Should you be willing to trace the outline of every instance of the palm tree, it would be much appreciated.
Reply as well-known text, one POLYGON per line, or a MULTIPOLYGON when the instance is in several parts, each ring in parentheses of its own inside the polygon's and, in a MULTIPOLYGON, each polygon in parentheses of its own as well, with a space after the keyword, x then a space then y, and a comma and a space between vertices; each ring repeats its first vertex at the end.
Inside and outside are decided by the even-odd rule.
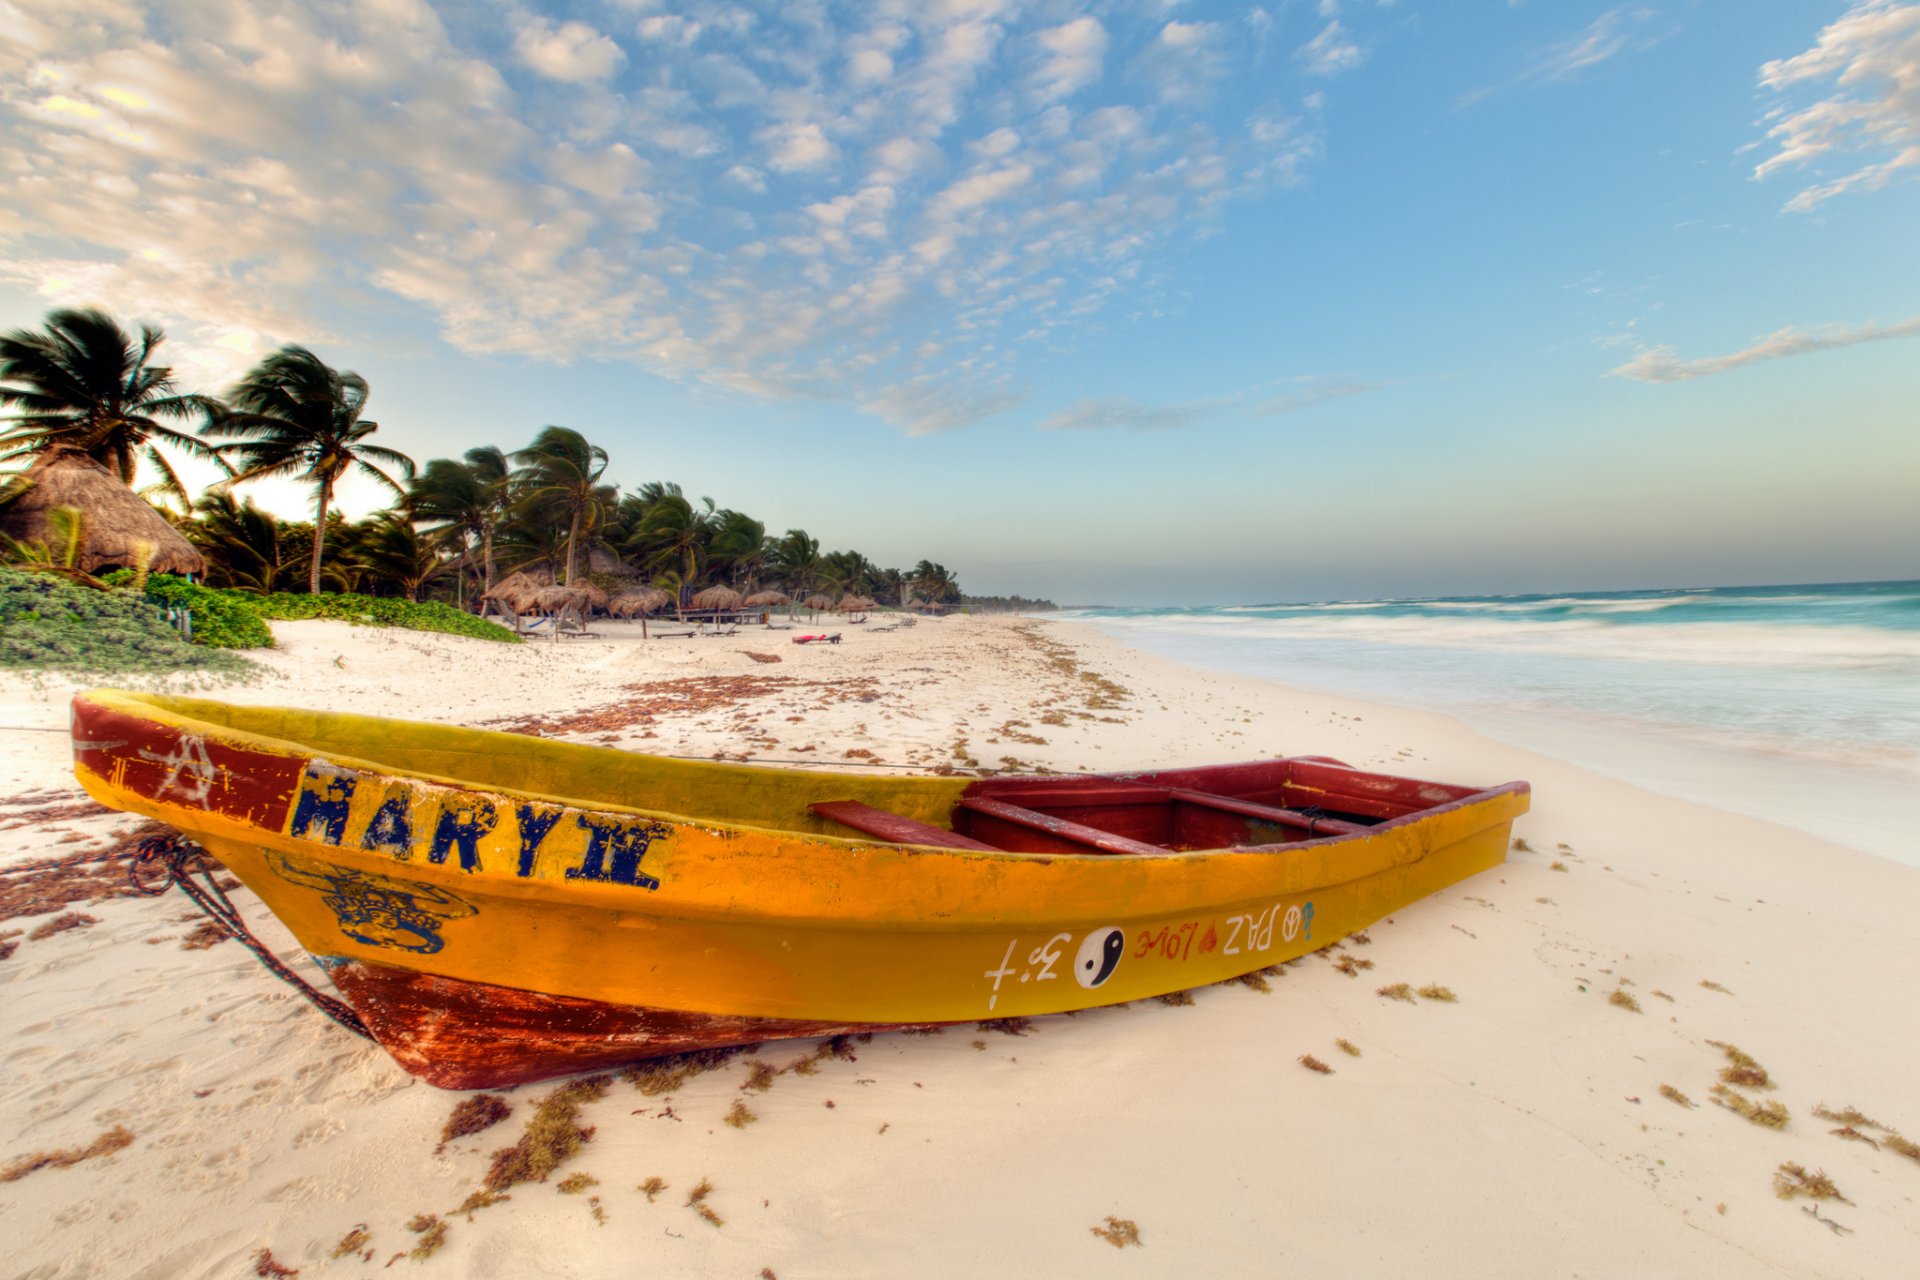
POLYGON ((420 588, 446 567, 432 540, 421 538, 412 521, 403 511, 384 510, 376 513, 358 527, 359 537, 354 556, 355 563, 377 581, 396 585, 409 603, 417 601, 420 588))
POLYGON ((511 455, 523 467, 519 477, 525 498, 535 501, 551 497, 563 504, 568 518, 565 566, 565 585, 573 585, 581 534, 590 532, 602 506, 612 501, 613 489, 598 484, 610 460, 604 448, 588 443, 580 433, 564 426, 546 426, 528 447, 511 455))
POLYGON ((683 594, 697 586, 703 566, 709 556, 710 542, 719 523, 713 498, 702 498, 698 507, 680 493, 677 485, 669 485, 647 508, 636 535, 634 549, 642 555, 649 570, 673 569, 678 572, 683 594))
POLYGON ((937 563, 923 559, 915 567, 908 579, 908 583, 921 598, 930 603, 949 603, 957 600, 959 593, 958 583, 950 571, 937 563))
POLYGON ((215 491, 207 494, 199 505, 198 518, 182 527, 207 559, 209 585, 236 588, 266 594, 279 589, 285 559, 279 522, 269 513, 258 508, 251 500, 236 501, 230 493, 215 491))
POLYGON ((507 516, 511 471, 506 455, 497 447, 485 446, 467 451, 463 461, 432 459, 412 485, 410 496, 414 516, 443 540, 478 540, 481 550, 482 594, 493 589, 495 574, 494 543, 496 531, 507 516))
POLYGON ((230 392, 229 407, 216 411, 202 434, 231 441, 218 447, 238 460, 239 470, 228 485, 271 476, 293 477, 313 484, 316 512, 308 591, 318 594, 328 513, 337 483, 345 474, 358 471, 404 498, 403 485, 378 464, 384 464, 411 480, 415 464, 404 454, 366 442, 379 424, 361 418, 369 393, 367 382, 354 372, 334 370, 305 347, 287 346, 262 361, 230 392))
POLYGON ((776 573, 796 596, 804 594, 806 588, 814 584, 822 565, 819 541, 800 529, 792 529, 772 544, 770 562, 776 573))
POLYGON ((89 310, 55 310, 47 316, 45 332, 18 329, 0 336, 0 404, 20 411, 0 436, 0 462, 64 447, 82 451, 113 471, 131 488, 138 459, 143 455, 159 474, 164 491, 190 504, 187 492, 156 443, 160 441, 224 465, 216 452, 195 436, 161 425, 157 418, 188 419, 204 415, 216 406, 208 396, 176 393, 169 368, 148 363, 164 336, 159 328, 144 325, 137 342, 104 312, 89 310))
POLYGON ((735 510, 723 510, 717 513, 716 525, 710 541, 710 555, 715 565, 723 570, 731 583, 736 587, 751 583, 767 561, 768 547, 764 523, 735 510))

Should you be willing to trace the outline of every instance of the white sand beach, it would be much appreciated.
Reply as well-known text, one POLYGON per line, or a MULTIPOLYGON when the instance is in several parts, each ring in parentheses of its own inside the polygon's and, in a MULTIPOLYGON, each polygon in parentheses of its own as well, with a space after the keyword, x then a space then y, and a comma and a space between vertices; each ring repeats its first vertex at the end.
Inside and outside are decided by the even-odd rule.
MULTIPOLYGON (((806 1041, 773 1043, 651 1094, 618 1077, 579 1113, 593 1137, 551 1179, 470 1214, 455 1213, 559 1081, 513 1089, 504 1121, 441 1146, 442 1127, 461 1097, 413 1080, 376 1048, 333 1025, 232 942, 183 948, 198 916, 181 895, 72 903, 95 922, 34 938, 54 911, 0 922, 0 1054, 0 1166, 127 1131, 119 1150, 0 1182, 1 1276, 65 1278, 419 1274, 455 1276, 1273 1276, 1280 1275, 1865 1277, 1909 1275, 1920 1252, 1920 1163, 1885 1143, 1889 1128, 1920 1139, 1915 1027, 1920 998, 1920 873, 1781 827, 1653 794, 1480 736, 1447 717, 1324 697, 1174 666, 1069 623, 957 616, 891 632, 845 626, 842 645, 794 646, 784 631, 641 642, 637 625, 597 624, 601 638, 518 646, 329 622, 278 623, 258 681, 210 696, 542 731, 633 750, 791 762, 1099 770, 1309 753, 1451 783, 1532 782, 1534 810, 1515 829, 1531 849, 1267 980, 1034 1022, 1023 1034, 969 1027, 855 1043, 851 1060, 806 1041), (1745 1051, 1775 1083, 1740 1095, 1785 1106, 1784 1128, 1754 1125, 1710 1098, 1729 1054, 1714 1041, 1745 1051), (1846 1200, 1777 1197, 1775 1173, 1786 1162, 1829 1177, 1846 1200), (1384 999, 1376 989, 1399 982, 1450 987, 1457 1001, 1384 999), (1137 1225, 1139 1246, 1117 1247, 1094 1233, 1114 1218, 1137 1225), (1820 1118, 1815 1109, 1859 1111, 1883 1127, 1820 1118)), ((103 849, 136 822, 91 808, 71 777, 65 729, 70 684, 8 681, 0 697, 0 869, 103 849)), ((291 938, 244 891, 234 895, 261 937, 322 984, 291 938)))

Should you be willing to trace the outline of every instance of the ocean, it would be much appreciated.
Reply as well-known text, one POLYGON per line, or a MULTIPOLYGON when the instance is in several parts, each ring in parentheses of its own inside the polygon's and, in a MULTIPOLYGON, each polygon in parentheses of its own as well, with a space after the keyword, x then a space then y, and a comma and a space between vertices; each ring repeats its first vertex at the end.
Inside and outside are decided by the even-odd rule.
POLYGON ((1791 825, 1893 860, 1920 868, 1920 581, 1173 608, 1102 608, 1066 613, 1129 645, 1193 665, 1303 688, 1446 712, 1488 735, 1654 790, 1791 825))

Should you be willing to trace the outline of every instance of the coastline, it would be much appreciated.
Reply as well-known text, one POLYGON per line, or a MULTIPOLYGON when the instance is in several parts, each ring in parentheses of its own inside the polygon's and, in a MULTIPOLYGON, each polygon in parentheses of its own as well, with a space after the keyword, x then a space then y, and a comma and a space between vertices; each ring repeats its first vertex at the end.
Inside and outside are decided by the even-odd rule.
MULTIPOLYGON (((27 1277, 236 1274, 259 1247, 306 1275, 353 1275, 388 1259, 462 1275, 579 1274, 972 1274, 984 1237, 1018 1244, 1015 1272, 1259 1275, 1316 1265, 1368 1272, 1415 1265, 1437 1275, 1891 1275, 1919 1241, 1920 1162, 1832 1135, 1813 1107, 1849 1107, 1919 1135, 1908 1042, 1920 972, 1920 872, 1791 830, 1639 789, 1478 734, 1451 718, 1184 667, 1069 621, 959 617, 882 635, 850 627, 843 646, 791 646, 785 632, 641 643, 615 638, 517 647, 321 622, 280 624, 260 682, 208 697, 315 704, 471 724, 520 719, 575 739, 670 753, 926 767, 959 761, 1100 770, 1302 753, 1448 782, 1532 781, 1534 809, 1515 829, 1536 851, 1421 902, 1338 952, 1374 962, 1357 980, 1312 957, 1258 990, 1239 984, 1002 1031, 883 1036, 759 1090, 744 1087, 753 1060, 790 1068, 814 1042, 778 1042, 654 1096, 619 1081, 585 1113, 596 1135, 564 1169, 598 1178, 590 1198, 530 1184, 470 1219, 449 1214, 550 1087, 516 1089, 507 1122, 434 1151, 456 1095, 431 1090, 318 1016, 232 945, 182 951, 188 905, 176 897, 75 904, 99 922, 29 942, 0 964, 0 1157, 83 1145, 116 1124, 135 1134, 125 1150, 7 1183, 0 1208, 27 1277), (1717 1039, 1764 1063, 1791 1118, 1783 1130, 1760 1128, 1708 1100, 1724 1058, 1717 1039), (1772 1174, 1786 1160, 1827 1172, 1853 1203, 1818 1206, 1853 1233, 1836 1235, 1773 1193, 1772 1174), (446 1216, 446 1245, 420 1264, 405 1260, 415 1212, 446 1216), (1449 985, 1459 1002, 1404 1004, 1374 993, 1395 981, 1449 985), (1138 1223, 1142 1247, 1117 1251, 1089 1233, 1110 1215, 1138 1223), (328 1255, 361 1222, 376 1256, 328 1255), (721 1228, 681 1203, 703 1177, 721 1228), (722 1122, 736 1100, 757 1114, 749 1127, 722 1122), (634 1187, 651 1175, 670 1184, 657 1203, 634 1187), (1333 1064, 1330 1076, 1301 1068, 1303 1053, 1333 1064)), ((65 717, 62 687, 0 694, 7 746, 0 801, 1 868, 96 847, 129 820, 43 814, 72 800, 64 736, 65 717)), ((277 951, 293 944, 257 907, 248 918, 277 951)))

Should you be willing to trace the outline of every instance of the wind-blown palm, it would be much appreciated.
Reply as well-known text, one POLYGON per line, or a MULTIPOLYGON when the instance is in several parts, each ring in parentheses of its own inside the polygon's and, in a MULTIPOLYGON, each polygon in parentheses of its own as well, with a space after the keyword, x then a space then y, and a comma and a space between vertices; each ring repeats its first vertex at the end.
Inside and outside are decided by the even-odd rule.
POLYGON ((588 443, 580 433, 564 426, 546 426, 528 447, 511 455, 523 467, 517 478, 521 485, 523 499, 535 501, 551 496, 565 505, 569 520, 565 571, 566 585, 573 585, 581 535, 591 530, 603 506, 613 494, 598 483, 608 464, 608 455, 602 447, 588 443))
POLYGON ((792 589, 792 594, 799 595, 814 583, 822 565, 819 542, 803 530, 791 529, 771 546, 770 562, 775 571, 792 589))
POLYGON ((20 411, 0 436, 0 462, 61 448, 74 448, 104 464, 131 487, 139 457, 147 458, 166 492, 192 502, 158 442, 220 463, 218 454, 197 437, 160 424, 157 418, 190 419, 206 415, 216 404, 206 396, 176 393, 169 368, 148 363, 164 336, 157 327, 144 326, 137 341, 99 310, 56 310, 48 315, 45 331, 16 330, 0 336, 0 404, 20 411))
POLYGON ((365 380, 353 372, 334 370, 305 347, 287 346, 260 362, 229 394, 229 407, 215 413, 202 434, 229 441, 217 447, 237 462, 237 473, 227 485, 268 477, 291 477, 313 484, 316 516, 309 580, 309 592, 319 593, 328 510, 338 481, 352 471, 367 476, 403 498, 406 490, 380 463, 411 479, 414 465, 408 456, 366 441, 379 424, 361 418, 369 393, 365 380))
POLYGON ((217 491, 207 494, 198 506, 198 519, 188 522, 185 530, 207 558, 209 584, 265 593, 280 589, 283 560, 278 520, 249 501, 238 501, 229 493, 217 491))
POLYGON ((676 491, 661 497, 650 506, 638 532, 638 544, 646 555, 648 569, 675 568, 680 574, 683 592, 696 583, 719 519, 712 498, 703 498, 698 507, 676 491))
POLYGON ((506 456, 497 447, 485 446, 467 451, 464 461, 432 459, 412 484, 410 495, 414 517, 426 524, 426 530, 442 539, 464 542, 470 538, 480 543, 483 582, 482 593, 492 590, 494 583, 494 537, 507 512, 511 472, 506 456))
POLYGON ((737 587, 753 580, 765 563, 767 555, 767 542, 764 524, 741 512, 723 509, 717 515, 715 527, 709 542, 709 555, 714 566, 725 573, 732 584, 737 587))
POLYGON ((908 579, 908 583, 923 600, 932 603, 949 603, 957 594, 957 582, 951 572, 944 566, 924 559, 915 566, 908 579))
POLYGON ((363 527, 353 558, 377 579, 399 585, 408 601, 417 601, 420 588, 446 566, 432 540, 420 537, 412 521, 401 511, 387 510, 376 513, 363 527))

